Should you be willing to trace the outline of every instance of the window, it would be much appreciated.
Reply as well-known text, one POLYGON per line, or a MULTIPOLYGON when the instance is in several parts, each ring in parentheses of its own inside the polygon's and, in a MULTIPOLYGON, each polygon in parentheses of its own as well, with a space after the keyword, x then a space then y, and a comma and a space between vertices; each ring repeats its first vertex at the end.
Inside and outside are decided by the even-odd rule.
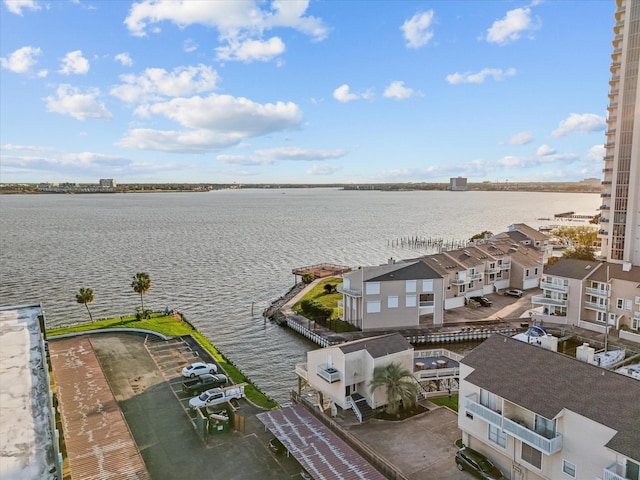
POLYGON ((624 299, 620 298, 618 298, 616 302, 616 308, 619 309, 623 309, 624 307, 624 299))
POLYGON ((625 299, 625 310, 630 311, 632 310, 632 304, 631 300, 627 299, 625 299))
POLYGON ((525 275, 527 278, 530 274, 530 270, 529 269, 525 269, 525 275))
POLYGON ((387 307, 390 308, 398 308, 398 296, 389 296, 387 300, 387 307))
POLYGON ((538 267, 535 267, 534 270, 534 275, 536 275, 537 276, 539 271, 538 267))
POLYGON ((407 295, 405 299, 405 306, 408 307, 416 307, 417 303, 416 299, 416 295, 407 295))
POLYGON ((375 295, 380 294, 380 283, 378 282, 374 282, 370 283, 366 283, 366 294, 369 295, 375 295))
POLYGON ((406 293, 415 293, 416 291, 417 285, 417 281, 415 280, 407 280, 406 283, 406 293))
POLYGON ((380 301, 368 301, 367 304, 367 313, 378 313, 381 311, 380 308, 380 301))
POLYGON ((348 278, 343 278, 343 288, 346 289, 350 289, 350 279, 348 278))
POLYGON ((563 472, 573 478, 577 477, 576 476, 576 465, 563 459, 562 470, 563 472))
POLYGON ((542 453, 534 448, 523 442, 521 450, 521 458, 522 460, 539 469, 541 469, 542 453))
POLYGON ((501 447, 506 448, 506 433, 499 428, 489 423, 488 428, 488 439, 501 447))
POLYGON ((423 280, 422 283, 422 292, 433 292, 433 280, 423 280))
POLYGON ((466 285, 460 285, 459 288, 459 293, 464 293, 466 289, 466 285))

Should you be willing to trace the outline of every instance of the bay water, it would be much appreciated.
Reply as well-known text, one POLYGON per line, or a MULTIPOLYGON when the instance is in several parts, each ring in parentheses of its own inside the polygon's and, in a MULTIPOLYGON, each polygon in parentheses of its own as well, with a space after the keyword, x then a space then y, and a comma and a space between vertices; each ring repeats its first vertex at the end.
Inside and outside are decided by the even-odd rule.
POLYGON ((389 258, 411 258, 434 251, 397 246, 397 240, 410 238, 441 239, 445 242, 463 241, 484 230, 499 233, 515 222, 537 227, 559 221, 539 220, 564 211, 595 215, 600 204, 599 194, 520 192, 474 192, 414 191, 402 192, 354 191, 331 188, 293 189, 243 189, 193 193, 80 194, 76 195, 0 195, 0 306, 42 303, 49 326, 66 325, 89 320, 85 307, 74 300, 81 286, 93 289, 96 300, 90 305, 94 319, 133 314, 141 299, 129 286, 136 272, 148 272, 153 285, 144 297, 145 307, 155 310, 177 309, 264 391, 279 403, 287 403, 290 390, 296 386, 294 364, 305 361, 307 351, 318 347, 294 332, 264 320, 261 311, 295 284, 292 269, 320 263, 330 263, 354 267, 386 263, 389 258))

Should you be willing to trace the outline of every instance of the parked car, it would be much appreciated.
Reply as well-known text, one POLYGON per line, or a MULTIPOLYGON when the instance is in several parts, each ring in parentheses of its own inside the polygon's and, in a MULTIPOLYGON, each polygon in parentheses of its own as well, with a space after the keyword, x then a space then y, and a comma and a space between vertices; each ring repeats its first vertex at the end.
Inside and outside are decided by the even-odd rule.
POLYGON ((226 385, 229 379, 223 374, 210 374, 206 373, 194 378, 190 378, 184 381, 182 385, 183 387, 183 392, 189 395, 198 395, 205 390, 226 385))
POLYGON ((484 307, 488 307, 492 305, 492 303, 488 298, 479 296, 475 296, 477 297, 471 297, 470 300, 473 300, 477 302, 482 306, 484 307))
POLYGON ((199 408, 222 404, 233 399, 239 399, 244 397, 244 383, 243 385, 239 385, 222 388, 213 388, 204 392, 198 396, 194 397, 189 400, 189 407, 193 410, 199 408))
POLYGON ((215 364, 199 362, 196 362, 184 367, 182 370, 183 377, 189 378, 193 378, 202 374, 217 374, 217 367, 215 364))
POLYGON ((287 451, 282 442, 275 437, 272 437, 269 441, 269 449, 273 452, 278 455, 284 455, 287 451))
POLYGON ((517 289, 509 289, 504 292, 505 295, 517 297, 522 297, 523 293, 525 293, 521 290, 517 289))
POLYGON ((466 305, 471 308, 478 308, 482 305, 480 303, 472 298, 466 300, 466 305))
POLYGON ((484 480, 507 480, 500 470, 486 457, 480 453, 468 447, 463 447, 456 452, 455 460, 457 467, 460 471, 466 470, 468 471, 477 477, 484 480))

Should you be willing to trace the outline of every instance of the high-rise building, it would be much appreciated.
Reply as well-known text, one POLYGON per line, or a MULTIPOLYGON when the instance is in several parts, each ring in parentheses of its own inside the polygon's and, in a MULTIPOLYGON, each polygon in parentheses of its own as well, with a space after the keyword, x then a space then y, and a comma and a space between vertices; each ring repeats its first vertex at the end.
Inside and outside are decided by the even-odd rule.
POLYGON ((640 0, 616 0, 613 46, 607 125, 602 187, 602 200, 599 233, 602 243, 602 256, 609 262, 640 265, 640 53, 640 0))

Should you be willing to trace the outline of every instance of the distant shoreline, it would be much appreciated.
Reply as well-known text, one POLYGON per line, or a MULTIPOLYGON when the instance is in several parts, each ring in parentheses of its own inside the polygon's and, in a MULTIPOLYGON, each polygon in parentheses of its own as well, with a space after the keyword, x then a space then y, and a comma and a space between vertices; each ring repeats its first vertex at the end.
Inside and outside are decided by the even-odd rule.
MULTIPOLYGON (((259 189, 335 188, 344 190, 361 192, 370 191, 449 191, 449 183, 391 183, 369 184, 217 184, 190 184, 184 183, 164 184, 122 184, 115 187, 101 188, 94 184, 60 185, 60 186, 36 184, 0 184, 0 194, 102 194, 125 193, 155 193, 178 192, 206 192, 222 190, 259 189)), ((600 183, 592 181, 580 182, 494 182, 468 183, 466 191, 519 192, 598 193, 602 191, 600 183)), ((465 191, 456 191, 452 194, 463 194, 465 191)))

